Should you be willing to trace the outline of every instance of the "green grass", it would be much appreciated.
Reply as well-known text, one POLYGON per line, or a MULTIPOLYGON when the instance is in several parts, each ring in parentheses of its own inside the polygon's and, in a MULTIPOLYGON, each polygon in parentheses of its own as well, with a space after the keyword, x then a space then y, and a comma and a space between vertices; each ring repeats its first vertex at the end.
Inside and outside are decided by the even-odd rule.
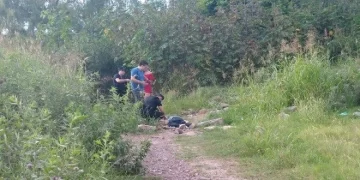
MULTIPOLYGON (((225 99, 232 99, 229 110, 221 114, 226 122, 235 126, 235 129, 206 131, 203 135, 194 137, 182 137, 179 142, 193 146, 202 147, 208 155, 219 157, 230 157, 238 160, 241 167, 238 171, 243 171, 249 178, 254 177, 261 179, 360 179, 360 138, 360 118, 352 117, 352 113, 357 110, 357 101, 360 92, 358 87, 360 78, 358 71, 360 66, 357 60, 348 60, 336 66, 331 66, 321 57, 314 56, 310 57, 298 57, 292 62, 285 63, 268 74, 258 75, 254 77, 266 76, 268 79, 258 78, 250 79, 248 86, 237 86, 221 90, 217 88, 215 93, 208 93, 216 97, 220 91, 225 99), (298 110, 285 119, 278 116, 283 109, 291 105, 296 105, 298 110), (339 116, 342 111, 348 112, 348 116, 339 116), (232 98, 235 94, 237 98, 232 98)), ((205 96, 193 96, 189 98, 180 99, 180 109, 188 108, 186 101, 190 101, 194 99, 198 100, 205 96)), ((207 96, 204 100, 212 98, 207 96)), ((208 92, 214 92, 211 88, 208 92)))
POLYGON ((165 110, 167 114, 175 114, 180 113, 183 111, 191 109, 196 111, 205 108, 215 108, 220 104, 218 103, 223 103, 232 101, 232 99, 227 99, 229 91, 226 89, 218 87, 213 87, 211 88, 200 88, 197 90, 185 96, 182 96, 178 94, 178 93, 174 91, 168 92, 165 96, 164 104, 165 110))

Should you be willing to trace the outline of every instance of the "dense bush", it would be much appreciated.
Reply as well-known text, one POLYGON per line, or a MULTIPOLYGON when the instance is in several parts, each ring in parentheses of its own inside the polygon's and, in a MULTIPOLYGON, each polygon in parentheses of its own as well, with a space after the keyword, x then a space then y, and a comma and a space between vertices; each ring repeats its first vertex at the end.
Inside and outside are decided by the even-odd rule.
POLYGON ((258 71, 253 77, 249 77, 248 89, 253 89, 250 91, 256 93, 256 95, 251 93, 247 96, 258 97, 248 102, 246 106, 251 106, 251 102, 257 103, 256 107, 262 107, 266 106, 265 110, 279 109, 285 106, 290 106, 302 101, 306 101, 313 98, 322 99, 326 102, 326 107, 330 109, 348 108, 358 105, 358 100, 360 97, 359 90, 360 77, 358 73, 359 69, 359 64, 357 60, 350 58, 337 65, 332 65, 330 60, 327 57, 320 54, 312 54, 310 55, 300 55, 292 59, 284 59, 279 65, 272 68, 268 68, 258 71), (262 102, 265 104, 262 104, 258 102, 262 102))
POLYGON ((120 104, 120 99, 116 96, 110 99, 97 98, 92 94, 93 82, 82 74, 70 71, 63 66, 52 66, 45 62, 37 59, 32 55, 24 53, 10 53, 2 51, 3 56, 0 60, 0 77, 7 80, 0 85, 0 177, 13 179, 36 178, 46 178, 59 177, 63 179, 96 179, 107 178, 114 179, 141 172, 141 161, 144 157, 149 147, 149 143, 145 141, 140 149, 121 139, 121 134, 134 131, 138 121, 138 116, 135 108, 130 103, 120 104))
POLYGON ((183 91, 190 91, 198 87, 219 84, 225 84, 244 79, 248 73, 252 74, 262 67, 272 65, 282 56, 293 56, 298 53, 311 52, 316 47, 323 48, 333 63, 348 57, 357 57, 359 47, 359 5, 356 1, 326 0, 315 1, 311 0, 292 1, 278 0, 258 0, 250 1, 228 0, 197 0, 169 1, 155 0, 142 3, 137 0, 129 1, 122 0, 112 1, 108 0, 79 2, 75 1, 60 1, 48 2, 46 6, 38 1, 26 4, 15 1, 4 0, 0 5, 0 12, 5 23, 0 23, 0 27, 8 28, 10 32, 8 36, 15 36, 18 32, 27 37, 31 36, 41 41, 43 49, 55 54, 71 51, 80 52, 84 61, 87 72, 98 72, 102 77, 112 75, 116 72, 116 66, 123 65, 130 67, 136 66, 136 62, 142 59, 148 59, 162 89, 179 89, 183 91), (29 30, 18 30, 25 22, 29 23, 29 30))

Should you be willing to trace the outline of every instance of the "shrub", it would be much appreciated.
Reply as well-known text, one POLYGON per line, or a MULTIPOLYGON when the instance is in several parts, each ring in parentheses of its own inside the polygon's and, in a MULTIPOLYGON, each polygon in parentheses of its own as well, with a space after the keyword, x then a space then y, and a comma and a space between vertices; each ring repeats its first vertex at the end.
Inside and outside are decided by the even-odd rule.
POLYGON ((99 179, 103 178, 116 179, 139 173, 141 169, 141 160, 144 158, 150 144, 145 142, 139 149, 120 138, 122 133, 134 131, 138 122, 138 114, 135 107, 131 104, 126 102, 121 105, 119 97, 113 96, 107 99, 103 98, 96 98, 92 93, 93 82, 80 72, 67 71, 66 67, 58 66, 53 66, 26 53, 6 53, 0 61, 0 77, 5 77, 6 81, 0 85, 0 178, 18 179, 35 178, 47 179, 57 177, 64 179, 99 179))

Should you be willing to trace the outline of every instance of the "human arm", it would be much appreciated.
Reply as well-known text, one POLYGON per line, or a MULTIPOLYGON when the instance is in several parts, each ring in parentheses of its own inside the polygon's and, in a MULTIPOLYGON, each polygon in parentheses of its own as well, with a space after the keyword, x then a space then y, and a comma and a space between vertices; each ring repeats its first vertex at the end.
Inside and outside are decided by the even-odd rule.
POLYGON ((163 116, 166 117, 165 114, 165 112, 163 106, 158 106, 158 110, 163 113, 163 116))
POLYGON ((135 83, 144 85, 148 84, 144 81, 141 81, 135 78, 138 76, 137 70, 136 72, 136 69, 132 69, 134 70, 131 70, 131 79, 130 80, 135 83))
POLYGON ((123 83, 131 81, 129 80, 131 79, 126 79, 122 78, 122 76, 118 74, 115 74, 113 78, 116 83, 123 83))
POLYGON ((131 79, 129 79, 133 82, 144 85, 148 85, 147 84, 145 81, 141 81, 136 79, 136 76, 131 76, 131 79))
POLYGON ((158 110, 163 113, 164 113, 165 116, 165 113, 162 103, 160 99, 157 99, 157 102, 156 102, 158 110))
POLYGON ((146 76, 144 76, 145 82, 150 83, 151 83, 151 80, 146 76))
POLYGON ((155 81, 155 79, 152 73, 145 75, 146 82, 152 85, 154 85, 155 81))
POLYGON ((160 112, 165 113, 164 110, 163 106, 159 106, 158 108, 160 112))
POLYGON ((131 80, 129 79, 123 79, 117 78, 114 80, 118 83, 123 83, 128 82, 131 80))

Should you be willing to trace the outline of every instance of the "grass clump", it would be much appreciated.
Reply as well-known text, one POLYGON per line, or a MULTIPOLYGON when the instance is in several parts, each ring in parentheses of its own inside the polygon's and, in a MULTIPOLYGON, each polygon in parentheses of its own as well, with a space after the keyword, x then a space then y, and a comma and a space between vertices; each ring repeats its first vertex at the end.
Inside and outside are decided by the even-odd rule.
POLYGON ((194 91, 187 95, 181 95, 177 92, 176 91, 172 91, 168 92, 165 96, 164 104, 165 110, 167 114, 174 114, 179 113, 183 111, 191 109, 195 111, 198 110, 205 108, 215 108, 220 103, 229 101, 230 100, 226 99, 228 93, 225 89, 218 87, 213 87, 211 88, 200 88, 194 91))

